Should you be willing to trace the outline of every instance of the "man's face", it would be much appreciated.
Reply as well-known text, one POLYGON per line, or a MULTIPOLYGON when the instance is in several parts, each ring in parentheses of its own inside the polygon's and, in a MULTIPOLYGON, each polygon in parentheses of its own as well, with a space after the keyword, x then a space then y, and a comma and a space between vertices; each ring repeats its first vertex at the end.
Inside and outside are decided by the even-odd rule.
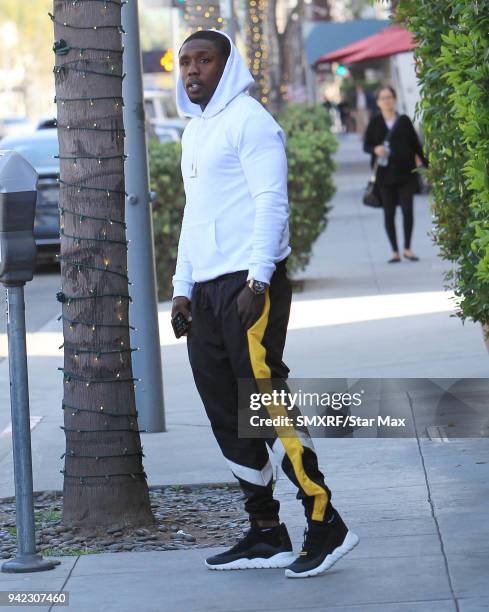
POLYGON ((184 44, 181 49, 179 56, 180 73, 183 84, 191 102, 198 104, 203 108, 208 104, 216 89, 225 67, 226 61, 216 46, 210 41, 202 39, 194 39, 184 44))

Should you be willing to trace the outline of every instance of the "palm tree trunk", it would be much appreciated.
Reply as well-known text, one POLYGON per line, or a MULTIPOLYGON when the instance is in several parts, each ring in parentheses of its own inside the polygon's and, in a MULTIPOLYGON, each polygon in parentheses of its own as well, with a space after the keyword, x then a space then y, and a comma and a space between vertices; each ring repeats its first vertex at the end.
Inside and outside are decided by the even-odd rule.
POLYGON ((286 102, 286 95, 288 82, 287 63, 287 42, 291 19, 289 14, 284 30, 280 32, 278 24, 278 8, 284 8, 281 0, 269 0, 268 9, 269 43, 274 50, 274 60, 270 64, 268 69, 271 86, 270 96, 272 101, 270 108, 275 112, 279 111, 286 102))
POLYGON ((66 439, 63 523, 82 527, 147 524, 154 522, 142 460, 142 450, 136 413, 128 319, 127 249, 124 220, 124 138, 122 112, 122 69, 121 0, 54 0, 54 20, 56 62, 55 73, 60 161, 60 206, 62 291, 57 295, 62 307, 64 343, 64 428, 66 439))

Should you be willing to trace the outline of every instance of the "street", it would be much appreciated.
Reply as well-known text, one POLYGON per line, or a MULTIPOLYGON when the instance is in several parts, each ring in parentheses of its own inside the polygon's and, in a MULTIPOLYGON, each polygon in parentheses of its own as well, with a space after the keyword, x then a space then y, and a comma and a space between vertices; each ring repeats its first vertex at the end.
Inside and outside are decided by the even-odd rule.
MULTIPOLYGON (((46 265, 36 271, 34 278, 31 282, 27 283, 25 287, 26 319, 26 326, 27 332, 34 332, 38 330, 60 310, 59 305, 56 299, 56 294, 60 287, 60 277, 58 265, 46 265)), ((0 318, 0 338, 7 334, 7 326, 5 308, 2 308, 2 314, 0 318)), ((7 355, 2 351, 0 358, 4 358, 7 355)))

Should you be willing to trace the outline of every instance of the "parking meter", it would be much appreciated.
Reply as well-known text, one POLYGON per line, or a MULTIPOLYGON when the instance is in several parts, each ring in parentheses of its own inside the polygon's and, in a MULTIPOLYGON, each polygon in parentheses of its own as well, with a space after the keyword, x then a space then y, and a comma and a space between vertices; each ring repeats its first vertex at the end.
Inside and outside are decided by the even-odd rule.
POLYGON ((36 260, 36 246, 33 232, 37 189, 37 173, 28 161, 15 151, 0 151, 0 283, 5 285, 7 308, 7 325, 12 433, 16 512, 17 556, 1 565, 2 572, 34 572, 52 569, 60 562, 50 559, 45 559, 36 552, 30 424, 24 293, 24 284, 32 279, 36 260))
POLYGON ((16 151, 0 151, 0 282, 6 285, 22 284, 33 279, 37 251, 33 232, 37 190, 37 173, 30 163, 16 151))

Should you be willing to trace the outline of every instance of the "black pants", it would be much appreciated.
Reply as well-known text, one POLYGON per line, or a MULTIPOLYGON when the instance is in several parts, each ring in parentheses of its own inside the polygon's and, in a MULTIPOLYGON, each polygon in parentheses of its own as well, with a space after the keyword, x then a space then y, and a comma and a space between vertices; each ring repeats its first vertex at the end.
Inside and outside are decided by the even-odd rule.
POLYGON ((238 379, 278 379, 285 383, 289 370, 282 359, 290 310, 292 292, 290 282, 286 275, 285 262, 279 262, 267 291, 264 309, 258 321, 247 331, 242 324, 237 313, 237 296, 246 284, 247 271, 243 271, 227 274, 210 281, 194 284, 191 301, 192 325, 187 341, 190 362, 196 384, 217 441, 233 473, 238 480, 246 498, 245 509, 253 520, 278 520, 279 502, 273 498, 273 471, 267 448, 274 454, 285 473, 298 489, 297 498, 302 500, 308 521, 325 521, 331 494, 319 469, 312 441, 307 433, 297 432, 292 436, 263 439, 238 437, 238 379))
POLYGON ((406 250, 410 249, 414 221, 413 210, 413 202, 415 190, 415 186, 412 180, 402 184, 384 185, 379 185, 379 190, 384 211, 384 219, 386 232, 393 251, 399 251, 395 224, 395 216, 397 204, 401 207, 403 218, 404 240, 404 247, 406 250))

